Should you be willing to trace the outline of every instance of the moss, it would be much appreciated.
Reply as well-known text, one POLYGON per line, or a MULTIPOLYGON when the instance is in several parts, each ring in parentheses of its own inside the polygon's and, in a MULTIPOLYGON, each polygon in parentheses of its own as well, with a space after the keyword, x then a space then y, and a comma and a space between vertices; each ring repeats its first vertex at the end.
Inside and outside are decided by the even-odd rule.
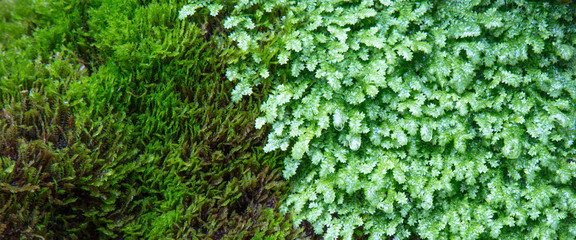
POLYGON ((4 102, 0 117, 0 168, 4 169, 0 174, 0 202, 5 203, 0 212, 0 235, 2 239, 25 239, 34 238, 57 239, 68 238, 105 237, 104 232, 96 230, 122 211, 129 196, 120 194, 125 188, 117 184, 121 174, 113 176, 115 168, 119 163, 114 155, 118 152, 129 152, 123 142, 122 135, 109 143, 99 134, 103 131, 117 132, 122 134, 123 130, 113 123, 114 116, 109 116, 106 120, 96 123, 82 115, 77 109, 76 101, 70 101, 68 91, 69 83, 78 79, 80 75, 75 75, 75 66, 65 59, 57 58, 44 67, 48 74, 40 76, 50 79, 58 77, 59 81, 39 81, 34 84, 39 86, 14 94, 9 102, 4 102), (111 145, 107 148, 101 147, 105 144, 111 145))
POLYGON ((146 238, 279 239, 305 237, 302 230, 292 227, 291 216, 277 212, 287 183, 281 178, 280 153, 263 154, 262 146, 267 129, 256 130, 253 123, 270 84, 262 86, 258 93, 240 104, 233 104, 230 99, 232 84, 224 79, 225 65, 236 60, 239 55, 228 40, 219 33, 222 29, 218 20, 203 18, 197 23, 184 23, 175 19, 184 1, 81 1, 67 0, 41 4, 34 1, 9 1, 1 3, 6 7, 0 14, 6 20, 0 25, 6 40, 0 42, 3 57, 0 61, 0 94, 4 109, 0 118, 1 162, 3 168, 11 170, 0 173, 0 201, 8 202, 0 215, 0 237, 8 239, 43 237, 47 239, 82 238, 111 239, 115 238, 132 239, 146 238))
MULTIPOLYGON (((245 238, 263 236, 295 238, 299 231, 292 228, 290 219, 276 211, 285 185, 278 173, 277 155, 266 155, 261 151, 265 130, 254 130, 254 120, 262 100, 256 97, 240 105, 230 102, 231 84, 223 78, 225 65, 236 57, 237 53, 229 50, 230 43, 225 39, 208 37, 207 26, 176 22, 177 10, 183 5, 174 1, 167 3, 152 3, 140 5, 135 1, 127 1, 121 7, 110 1, 103 1, 98 9, 91 9, 92 18, 89 22, 94 36, 101 40, 95 45, 107 63, 92 77, 94 86, 101 88, 92 95, 96 109, 106 109, 104 105, 112 105, 116 111, 128 112, 130 121, 135 124, 134 147, 143 150, 138 160, 143 167, 137 169, 134 178, 140 194, 135 197, 134 214, 140 216, 124 229, 127 236, 157 238, 245 238)), ((210 27, 216 37, 219 27, 210 27)))
POLYGON ((193 19, 204 12, 222 8, 223 2, 233 5, 225 21, 231 37, 247 57, 228 67, 226 75, 237 82, 232 98, 236 100, 251 95, 253 88, 273 77, 275 90, 261 106, 264 114, 256 120, 257 127, 269 124, 272 128, 265 151, 280 149, 292 153, 284 161, 284 176, 291 181, 291 191, 282 209, 293 212, 297 222, 307 220, 327 239, 352 239, 360 234, 373 239, 387 238, 407 239, 415 234, 423 238, 516 239, 526 235, 534 238, 575 239, 574 210, 564 202, 574 202, 574 165, 566 159, 573 159, 576 124, 574 72, 575 50, 574 8, 550 1, 309 1, 195 1, 182 8, 181 19, 193 19))

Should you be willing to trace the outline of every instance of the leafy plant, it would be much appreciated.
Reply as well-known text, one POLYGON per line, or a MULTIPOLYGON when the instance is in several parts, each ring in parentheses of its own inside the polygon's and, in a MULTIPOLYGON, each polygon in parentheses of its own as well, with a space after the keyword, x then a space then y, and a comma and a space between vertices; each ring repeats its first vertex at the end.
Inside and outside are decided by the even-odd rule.
POLYGON ((576 237, 575 163, 571 160, 575 155, 576 120, 575 53, 576 36, 574 24, 575 8, 553 2, 531 1, 322 1, 247 1, 195 1, 181 10, 181 19, 200 13, 218 14, 222 11, 228 13, 222 23, 243 55, 240 60, 227 68, 226 76, 237 83, 231 98, 238 101, 262 83, 273 81, 275 88, 261 108, 263 116, 255 120, 258 128, 267 125, 272 127, 265 150, 272 151, 279 149, 291 153, 284 161, 284 176, 291 181, 291 192, 283 209, 296 214, 297 224, 306 219, 327 239, 351 239, 357 231, 373 240, 391 236, 402 240, 413 234, 429 239, 516 239, 524 237, 532 239, 572 239, 576 237))

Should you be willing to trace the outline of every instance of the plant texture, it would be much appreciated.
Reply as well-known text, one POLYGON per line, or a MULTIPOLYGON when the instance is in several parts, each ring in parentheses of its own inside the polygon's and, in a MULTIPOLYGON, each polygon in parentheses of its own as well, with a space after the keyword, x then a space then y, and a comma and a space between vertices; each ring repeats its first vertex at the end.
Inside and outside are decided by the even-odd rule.
POLYGON ((0 239, 29 239, 100 238, 113 237, 114 224, 121 222, 122 214, 130 200, 130 194, 119 194, 133 192, 125 185, 120 184, 125 175, 118 169, 118 165, 130 166, 130 163, 122 162, 131 152, 126 149, 124 134, 129 128, 121 127, 114 122, 122 120, 112 113, 95 121, 88 117, 83 108, 83 102, 77 91, 71 89, 77 83, 86 80, 87 70, 78 55, 82 51, 74 52, 69 49, 79 49, 67 39, 74 38, 72 33, 81 27, 81 14, 87 5, 79 2, 52 1, 47 4, 30 1, 2 1, 0 15, 4 20, 0 25, 2 36, 0 44, 0 170, 0 239), (109 133, 116 133, 120 136, 111 137, 109 133))
POLYGON ((244 1, 194 1, 180 10, 180 18, 209 13, 212 17, 225 13, 223 25, 243 55, 240 60, 227 68, 226 76, 237 83, 231 97, 236 101, 253 92, 254 87, 272 79, 276 87, 261 108, 264 115, 256 120, 257 129, 267 124, 272 127, 265 150, 272 151, 279 149, 291 153, 284 161, 284 176, 290 180, 292 189, 283 209, 296 214, 297 222, 307 220, 327 239, 351 239, 357 231, 375 240, 392 236, 402 240, 414 234, 427 239, 574 239, 576 235, 575 149, 576 127, 576 47, 576 9, 573 4, 562 5, 552 1, 393 1, 389 0, 339 1, 244 1))
POLYGON ((117 185, 124 176, 121 171, 115 171, 122 155, 128 152, 123 142, 123 130, 115 128, 118 124, 113 124, 114 116, 109 116, 96 124, 76 110, 78 102, 68 90, 69 84, 83 76, 76 72, 77 66, 64 59, 57 53, 55 58, 49 61, 48 65, 39 64, 35 66, 37 80, 30 89, 11 93, 6 89, 1 93, 11 96, 10 101, 3 101, 0 117, 0 193, 0 239, 31 239, 40 238, 57 239, 68 238, 105 237, 109 228, 105 225, 119 220, 116 216, 121 213, 129 202, 130 195, 121 192, 131 192, 125 186, 117 185), (102 136, 104 132, 116 132, 120 135, 113 139, 102 136))
POLYGON ((231 102, 230 93, 234 84, 225 80, 225 66, 239 55, 228 40, 218 35, 222 28, 218 20, 199 17, 198 24, 178 23, 177 14, 183 3, 176 1, 123 1, 101 0, 17 1, 7 0, 0 4, 0 66, 0 239, 183 239, 294 239, 303 235, 288 215, 278 211, 283 194, 287 189, 281 175, 280 152, 264 154, 262 147, 268 129, 255 129, 253 122, 259 113, 259 106, 270 84, 241 104, 231 102))
POLYGON ((265 155, 262 150, 262 140, 266 133, 265 129, 257 130, 252 124, 259 112, 260 98, 256 96, 242 104, 233 103, 230 99, 232 84, 224 79, 225 65, 238 55, 226 39, 217 36, 221 24, 200 19, 198 24, 176 21, 178 11, 184 4, 178 1, 159 2, 125 1, 121 4, 116 1, 101 1, 88 11, 89 35, 97 39, 92 45, 99 56, 93 58, 100 66, 85 85, 89 111, 96 117, 110 112, 126 114, 126 123, 134 127, 130 135, 133 149, 138 151, 138 157, 131 160, 138 165, 130 176, 130 185, 137 189, 130 208, 133 221, 122 227, 123 236, 137 238, 245 239, 258 236, 278 239, 298 237, 300 231, 294 227, 290 218, 278 211, 281 192, 285 191, 276 155, 265 155))

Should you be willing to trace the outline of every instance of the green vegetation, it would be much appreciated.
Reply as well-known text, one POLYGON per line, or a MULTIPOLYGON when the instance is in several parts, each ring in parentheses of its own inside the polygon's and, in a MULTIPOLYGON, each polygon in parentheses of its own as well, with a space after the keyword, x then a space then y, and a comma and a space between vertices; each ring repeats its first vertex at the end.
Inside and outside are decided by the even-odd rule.
POLYGON ((233 84, 224 78, 227 64, 238 60, 239 52, 233 48, 217 21, 208 22, 200 16, 197 24, 177 20, 178 12, 184 3, 176 1, 110 1, 59 0, 46 2, 13 0, 0 2, 0 40, 0 114, 0 216, 0 239, 88 239, 182 239, 292 239, 305 236, 301 229, 295 228, 289 216, 278 211, 286 188, 281 175, 281 153, 264 153, 262 149, 267 130, 253 128, 260 107, 271 86, 270 81, 239 105, 230 101, 233 84))
POLYGON ((233 1, 141 0, 0 0, 0 227, 0 239, 297 239, 318 238, 311 230, 327 239, 404 239, 412 237, 430 239, 576 239, 576 148, 576 7, 572 1, 481 0, 469 1, 377 1, 251 0, 233 1))
POLYGON ((256 125, 272 127, 265 150, 272 151, 279 149, 291 153, 284 161, 284 176, 290 180, 291 192, 282 208, 295 214, 298 223, 306 219, 327 239, 350 239, 357 237, 405 239, 413 235, 428 239, 576 239, 576 165, 573 160, 576 154, 576 9, 570 1, 481 0, 467 1, 390 1, 243 0, 239 1, 194 1, 181 9, 180 18, 186 20, 199 14, 224 15, 223 25, 242 53, 243 60, 228 66, 226 73, 228 78, 237 82, 232 97, 236 102, 266 81, 274 78, 274 90, 261 107, 263 112, 256 125))

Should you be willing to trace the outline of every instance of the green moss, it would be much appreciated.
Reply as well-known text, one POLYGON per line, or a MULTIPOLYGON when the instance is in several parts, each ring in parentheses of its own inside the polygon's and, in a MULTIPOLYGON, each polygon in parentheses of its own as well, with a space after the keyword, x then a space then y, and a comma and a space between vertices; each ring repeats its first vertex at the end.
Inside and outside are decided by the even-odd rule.
POLYGON ((40 75, 33 88, 14 94, 9 102, 3 102, 3 108, 0 115, 0 168, 5 170, 0 172, 0 202, 4 203, 0 213, 0 235, 2 239, 19 239, 40 238, 51 239, 67 237, 77 238, 96 237, 100 238, 105 237, 104 232, 96 230, 103 225, 117 219, 114 215, 119 214, 128 202, 129 195, 120 194, 128 190, 118 184, 122 174, 115 171, 120 159, 115 156, 117 152, 129 152, 123 142, 124 129, 113 123, 115 116, 109 116, 105 119, 96 123, 79 113, 77 102, 67 93, 70 82, 78 80, 80 75, 75 74, 76 65, 58 57, 42 67, 47 75, 40 75), (119 137, 113 140, 101 135, 102 131, 115 132, 120 133, 119 137), (51 79, 44 82, 40 79, 51 79))
POLYGON ((10 170, 0 173, 0 201, 10 202, 0 215, 0 237, 10 239, 41 237, 48 239, 61 238, 120 238, 135 239, 146 238, 281 239, 302 236, 301 230, 293 228, 290 216, 277 212, 286 184, 280 175, 279 153, 264 154, 261 147, 268 130, 254 128, 254 119, 259 113, 259 106, 270 86, 265 84, 257 93, 240 105, 230 102, 231 83, 223 78, 226 64, 237 60, 239 54, 225 37, 218 36, 222 28, 216 20, 199 19, 198 24, 181 22, 176 19, 179 10, 185 3, 176 1, 79 1, 67 0, 42 4, 31 1, 9 1, 1 3, 6 7, 0 14, 6 21, 0 25, 6 40, 0 42, 3 57, 0 61, 0 93, 5 113, 0 119, 2 147, 0 152, 2 168, 10 170))
MULTIPOLYGON (((261 149, 265 130, 255 130, 253 124, 261 100, 256 96, 243 104, 234 104, 230 101, 231 83, 225 81, 223 76, 225 64, 233 60, 237 54, 227 49, 230 45, 225 38, 210 38, 206 25, 200 26, 176 21, 177 10, 183 5, 175 2, 138 5, 136 1, 128 1, 122 7, 111 1, 103 1, 98 9, 91 9, 92 18, 89 22, 93 35, 100 39, 95 45, 107 62, 92 78, 92 86, 99 88, 90 98, 94 100, 94 108, 98 113, 111 104, 119 112, 129 112, 130 123, 135 124, 134 147, 143 150, 137 161, 144 166, 137 169, 134 178, 140 194, 135 197, 134 214, 140 216, 125 228, 127 236, 158 238, 246 238, 254 236, 270 236, 295 238, 298 231, 292 228, 290 219, 276 211, 285 185, 278 173, 277 155, 264 155, 261 149)), ((212 26, 214 32, 222 27, 212 26)))
POLYGON ((282 208, 295 214, 297 223, 306 220, 327 239, 352 239, 359 234, 371 239, 406 239, 415 234, 427 239, 574 239, 576 235, 574 164, 576 134, 575 35, 573 5, 562 5, 554 1, 295 1, 275 0, 215 1, 194 1, 182 8, 181 17, 193 19, 226 3, 226 11, 231 13, 224 22, 239 49, 244 51, 246 58, 228 67, 226 75, 237 82, 232 98, 236 100, 251 94, 253 88, 273 77, 275 89, 261 107, 264 113, 256 121, 258 126, 269 125, 273 128, 264 149, 268 151, 279 149, 292 154, 284 160, 284 176, 291 181, 291 192, 282 208))

